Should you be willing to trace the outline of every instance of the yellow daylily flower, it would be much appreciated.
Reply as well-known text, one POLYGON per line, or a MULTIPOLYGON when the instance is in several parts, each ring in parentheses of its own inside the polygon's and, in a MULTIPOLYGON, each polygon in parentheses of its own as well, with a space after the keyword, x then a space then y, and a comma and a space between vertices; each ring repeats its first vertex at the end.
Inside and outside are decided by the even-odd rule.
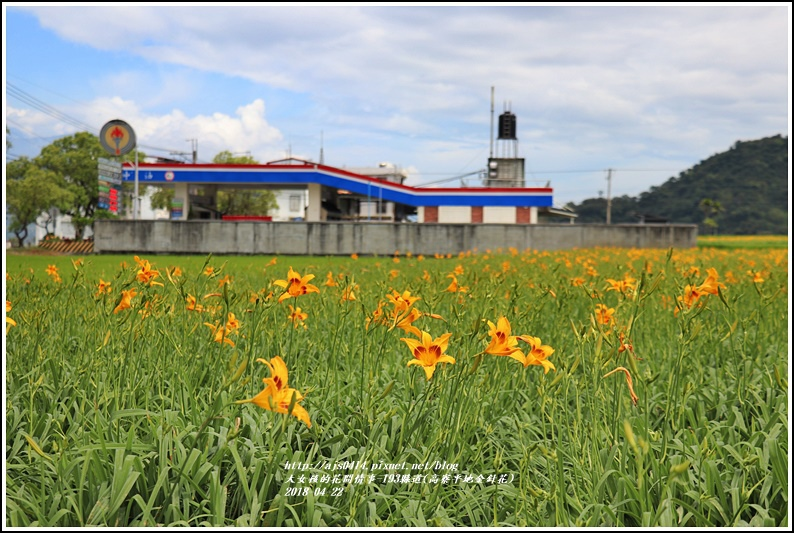
POLYGON ((137 255, 133 258, 139 265, 141 267, 136 274, 136 279, 140 282, 149 286, 156 285, 164 286, 162 284, 153 280, 160 276, 159 271, 152 269, 148 260, 142 260, 137 255))
POLYGON ((354 291, 354 290, 358 290, 358 284, 351 287, 349 286, 344 289, 341 297, 341 301, 355 301, 356 297, 354 291))
POLYGON ((129 309, 132 307, 131 303, 131 299, 137 295, 137 290, 134 288, 127 290, 123 290, 121 298, 118 304, 115 308, 113 312, 116 313, 123 310, 129 309))
POLYGON ((192 295, 188 294, 186 297, 186 309, 190 311, 202 312, 205 308, 200 304, 198 304, 196 298, 192 295))
POLYGON ((426 374, 427 380, 431 379, 435 371, 437 363, 446 363, 455 364, 455 359, 445 353, 451 333, 444 334, 433 340, 429 334, 423 331, 421 334, 421 341, 408 338, 401 338, 409 347, 415 359, 408 362, 407 366, 416 365, 421 365, 426 374))
MULTIPOLYGON (((17 326, 17 324, 14 320, 7 316, 6 316, 5 320, 6 324, 6 332, 8 333, 9 328, 12 326, 17 326)), ((10 301, 6 300, 6 315, 11 311, 12 307, 12 305, 10 301)))
POLYGON ((109 294, 111 291, 111 282, 106 282, 100 278, 97 292, 95 296, 99 296, 103 294, 109 294))
POLYGON ((299 325, 303 325, 306 327, 303 323, 308 318, 308 314, 303 312, 300 307, 295 308, 291 305, 289 305, 289 311, 288 318, 292 321, 295 328, 299 325))
MULTIPOLYGON (((488 321, 489 329, 489 333, 491 340, 484 352, 492 355, 503 356, 511 356, 516 352, 521 352, 518 347, 517 337, 511 335, 511 327, 509 322, 506 317, 500 317, 495 325, 490 321, 488 321)), ((518 360, 523 362, 523 358, 518 360)))
POLYGON ((707 277, 703 284, 700 285, 697 290, 701 293, 705 293, 715 295, 717 295, 719 289, 725 289, 725 285, 718 281, 718 274, 715 268, 708 268, 707 271, 707 277))
POLYGON ((216 342, 229 344, 230 346, 234 347, 235 343, 228 337, 228 333, 230 333, 225 326, 218 325, 209 323, 203 323, 211 329, 214 336, 213 340, 216 342))
POLYGON ((396 327, 400 328, 409 333, 416 335, 417 337, 421 337, 421 331, 412 324, 424 314, 415 308, 411 308, 409 312, 400 320, 397 322, 396 327))
POLYGON ((445 277, 451 278, 452 280, 449 286, 445 290, 445 292, 467 292, 469 287, 459 286, 456 276, 453 274, 449 274, 445 277))
POLYGON ((609 325, 615 322, 614 314, 616 309, 610 308, 603 304, 600 303, 596 305, 595 311, 596 321, 600 324, 609 325))
POLYGON ((263 378, 263 382, 267 387, 251 399, 237 401, 236 404, 252 403, 263 409, 284 414, 290 414, 289 408, 294 399, 291 414, 303 422, 310 428, 311 424, 309 415, 305 408, 298 403, 304 399, 302 394, 296 390, 288 387, 288 371, 286 365, 279 355, 268 361, 258 357, 257 361, 267 365, 271 373, 271 377, 263 378))
POLYGON ((312 273, 302 277, 290 267, 287 280, 277 280, 272 283, 287 290, 279 297, 278 302, 280 303, 284 300, 292 297, 296 298, 300 296, 315 292, 320 293, 319 289, 315 286, 308 283, 315 277, 312 273))
POLYGON ((546 360, 555 350, 551 347, 547 345, 543 345, 540 339, 541 338, 523 335, 517 337, 518 339, 528 343, 530 345, 530 349, 526 354, 524 358, 523 364, 525 368, 530 365, 537 365, 542 366, 544 370, 544 374, 551 370, 557 370, 552 363, 546 360))

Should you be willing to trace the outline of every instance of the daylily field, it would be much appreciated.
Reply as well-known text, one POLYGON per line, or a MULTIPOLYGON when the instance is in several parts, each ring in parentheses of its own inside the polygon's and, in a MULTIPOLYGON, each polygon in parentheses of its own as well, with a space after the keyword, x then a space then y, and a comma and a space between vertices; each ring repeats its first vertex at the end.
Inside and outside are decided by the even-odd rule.
POLYGON ((508 249, 471 251, 457 256, 320 257, 8 256, 6 268, 6 394, 5 519, 8 526, 692 526, 789 526, 789 381, 788 249, 736 247, 659 250, 597 248, 548 252, 508 249))

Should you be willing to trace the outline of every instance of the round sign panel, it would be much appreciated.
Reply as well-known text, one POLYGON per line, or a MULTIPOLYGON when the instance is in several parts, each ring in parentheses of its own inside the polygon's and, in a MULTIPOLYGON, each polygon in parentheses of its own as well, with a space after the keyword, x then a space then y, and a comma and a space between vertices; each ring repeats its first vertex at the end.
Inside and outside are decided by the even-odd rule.
POLYGON ((101 146, 110 154, 116 156, 120 156, 128 153, 134 149, 136 145, 136 139, 134 131, 127 123, 121 120, 111 120, 105 124, 101 130, 99 138, 101 146))
POLYGON ((174 177, 174 173, 171 171, 167 171, 164 176, 166 181, 173 181, 174 177))

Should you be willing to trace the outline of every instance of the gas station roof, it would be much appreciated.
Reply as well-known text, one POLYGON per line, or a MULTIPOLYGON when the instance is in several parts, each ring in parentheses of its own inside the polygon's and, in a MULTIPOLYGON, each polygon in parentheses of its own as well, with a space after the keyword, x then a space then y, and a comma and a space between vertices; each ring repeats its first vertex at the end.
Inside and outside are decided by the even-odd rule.
MULTIPOLYGON (((260 165, 206 164, 140 163, 138 167, 138 183, 148 185, 162 185, 182 183, 197 185, 246 186, 259 185, 269 188, 307 186, 312 183, 361 195, 412 206, 491 206, 552 207, 552 189, 547 187, 539 188, 493 188, 479 187, 457 188, 420 188, 403 185, 312 162, 301 161, 293 164, 275 163, 260 165)), ((123 180, 129 182, 136 180, 134 164, 125 163, 123 169, 123 180)))

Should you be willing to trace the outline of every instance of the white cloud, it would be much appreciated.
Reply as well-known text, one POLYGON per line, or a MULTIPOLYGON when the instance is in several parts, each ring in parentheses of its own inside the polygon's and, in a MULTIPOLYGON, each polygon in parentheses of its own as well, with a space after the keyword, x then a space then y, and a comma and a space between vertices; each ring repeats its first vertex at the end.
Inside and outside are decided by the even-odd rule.
POLYGON ((262 160, 283 157, 289 144, 296 154, 319 153, 319 131, 326 131, 326 163, 359 166, 390 160, 415 167, 418 182, 483 166, 489 142, 490 86, 496 86, 496 114, 507 100, 517 117, 521 154, 534 169, 633 167, 649 162, 694 162, 727 148, 734 142, 788 131, 790 6, 513 6, 501 7, 381 6, 261 6, 29 7, 43 25, 69 41, 146 58, 153 72, 118 69, 89 81, 104 112, 130 112, 140 124, 139 139, 179 148, 188 139, 199 138, 200 158, 207 160, 219 150, 249 151, 262 160), (207 107, 180 115, 180 98, 212 94, 208 73, 247 80, 279 96, 255 101, 249 94, 220 111, 216 106, 227 94, 207 98, 207 107), (265 101, 282 116, 276 127, 265 116, 265 101), (151 110, 166 104, 173 111, 151 110), (138 94, 126 91, 132 86, 141 88, 138 94), (112 94, 126 97, 114 104, 112 94))
MULTIPOLYGON (((270 125, 265 116, 265 103, 260 99, 239 107, 234 116, 218 113, 189 117, 177 108, 166 115, 148 115, 134 102, 113 97, 105 99, 98 99, 79 109, 68 111, 69 115, 86 122, 95 122, 97 117, 102 117, 102 123, 97 125, 96 134, 103 124, 110 120, 123 119, 134 129, 141 150, 151 155, 168 156, 168 151, 190 152, 188 146, 182 144, 184 140, 195 139, 199 140, 200 160, 209 161, 216 154, 225 150, 236 152, 251 152, 252 156, 263 161, 283 157, 282 134, 278 129, 270 125)), ((7 114, 22 126, 24 131, 43 131, 48 128, 58 135, 74 134, 78 129, 63 124, 51 116, 40 112, 8 107, 7 114)))

